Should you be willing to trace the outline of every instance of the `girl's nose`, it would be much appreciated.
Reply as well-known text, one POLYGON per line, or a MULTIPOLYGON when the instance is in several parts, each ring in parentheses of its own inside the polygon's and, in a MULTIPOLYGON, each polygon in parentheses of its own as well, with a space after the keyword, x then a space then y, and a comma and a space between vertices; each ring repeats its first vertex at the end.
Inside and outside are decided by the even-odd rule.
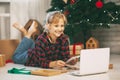
POLYGON ((59 26, 58 30, 61 31, 63 29, 59 26))
POLYGON ((60 26, 59 29, 61 31, 65 30, 63 29, 65 28, 60 26))

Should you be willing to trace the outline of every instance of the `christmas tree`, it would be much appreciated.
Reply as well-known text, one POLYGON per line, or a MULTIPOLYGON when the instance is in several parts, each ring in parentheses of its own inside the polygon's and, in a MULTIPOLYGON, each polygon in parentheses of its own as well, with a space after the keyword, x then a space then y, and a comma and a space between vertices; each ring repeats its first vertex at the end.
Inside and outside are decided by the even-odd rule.
POLYGON ((105 3, 104 0, 52 0, 51 3, 51 8, 47 10, 47 12, 54 11, 59 11, 63 12, 66 15, 68 22, 67 26, 66 24, 65 34, 66 34, 70 37, 71 43, 72 44, 74 43, 73 38, 81 32, 83 33, 84 37, 84 43, 85 43, 88 37, 85 36, 89 35, 92 36, 89 33, 90 31, 94 29, 105 28, 110 28, 110 24, 119 24, 120 22, 120 6, 117 5, 113 2, 109 2, 105 3))

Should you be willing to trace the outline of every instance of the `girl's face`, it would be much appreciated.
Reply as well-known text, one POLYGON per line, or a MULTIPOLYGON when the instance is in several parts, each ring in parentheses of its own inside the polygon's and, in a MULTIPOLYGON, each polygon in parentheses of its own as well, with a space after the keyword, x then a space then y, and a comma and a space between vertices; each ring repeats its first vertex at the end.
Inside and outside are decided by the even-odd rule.
POLYGON ((64 23, 63 19, 59 19, 58 23, 53 23, 49 24, 49 28, 48 26, 49 30, 49 33, 53 36, 57 38, 58 37, 62 34, 63 34, 64 30, 64 23))

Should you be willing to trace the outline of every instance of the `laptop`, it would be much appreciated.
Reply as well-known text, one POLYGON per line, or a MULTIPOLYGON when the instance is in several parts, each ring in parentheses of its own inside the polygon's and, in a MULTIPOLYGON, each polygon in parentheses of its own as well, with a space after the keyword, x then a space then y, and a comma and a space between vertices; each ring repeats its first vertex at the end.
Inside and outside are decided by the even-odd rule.
POLYGON ((110 48, 97 48, 95 49, 85 49, 81 50, 80 55, 80 63, 79 68, 81 68, 77 71, 72 72, 73 75, 89 75, 93 74, 104 73, 108 71, 109 67, 110 52, 110 48))

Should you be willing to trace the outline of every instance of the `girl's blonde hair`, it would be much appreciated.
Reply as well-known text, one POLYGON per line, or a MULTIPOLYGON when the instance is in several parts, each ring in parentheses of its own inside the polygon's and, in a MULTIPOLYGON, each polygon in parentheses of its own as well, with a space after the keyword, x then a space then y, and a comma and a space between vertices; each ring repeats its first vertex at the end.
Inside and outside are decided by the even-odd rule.
MULTIPOLYGON (((46 17, 45 24, 47 24, 58 23, 59 21, 59 19, 63 19, 65 25, 66 23, 67 25, 67 20, 64 14, 59 11, 52 11, 54 12, 49 12, 46 17)), ((44 31, 48 31, 48 29, 46 25, 44 25, 44 31)))

